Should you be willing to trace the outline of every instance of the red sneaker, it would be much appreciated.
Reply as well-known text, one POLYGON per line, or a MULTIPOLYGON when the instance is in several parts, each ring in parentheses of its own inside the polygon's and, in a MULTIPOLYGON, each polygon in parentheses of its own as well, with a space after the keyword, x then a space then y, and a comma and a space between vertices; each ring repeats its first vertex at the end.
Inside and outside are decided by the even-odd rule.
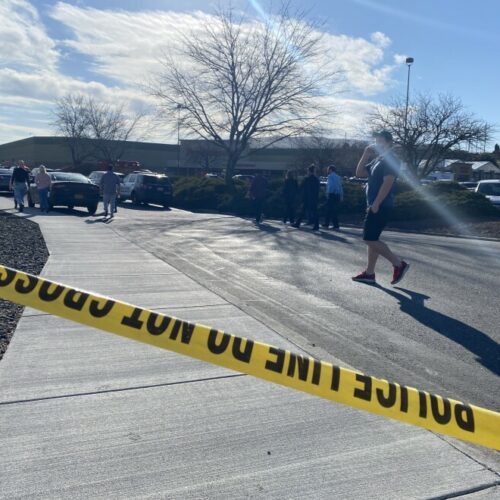
POLYGON ((394 285, 400 282, 403 278, 408 270, 410 266, 407 262, 403 261, 399 267, 394 267, 393 278, 392 282, 391 280, 391 285, 394 285))
POLYGON ((352 277, 352 280, 358 282, 369 283, 373 284, 376 283, 375 276, 375 274, 369 274, 365 271, 364 271, 356 276, 352 277))

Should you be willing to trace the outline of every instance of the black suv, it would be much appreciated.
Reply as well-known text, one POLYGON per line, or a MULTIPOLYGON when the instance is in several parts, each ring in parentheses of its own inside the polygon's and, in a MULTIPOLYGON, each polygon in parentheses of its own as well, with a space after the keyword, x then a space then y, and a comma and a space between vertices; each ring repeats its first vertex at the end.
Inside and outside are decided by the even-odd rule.
POLYGON ((0 191, 10 191, 10 182, 12 174, 12 170, 9 168, 5 168, 7 167, 0 166, 0 191))
POLYGON ((151 203, 161 205, 167 209, 172 204, 172 188, 170 180, 166 175, 160 174, 156 174, 152 172, 134 172, 127 175, 124 179, 120 189, 120 201, 130 199, 135 205, 151 203))

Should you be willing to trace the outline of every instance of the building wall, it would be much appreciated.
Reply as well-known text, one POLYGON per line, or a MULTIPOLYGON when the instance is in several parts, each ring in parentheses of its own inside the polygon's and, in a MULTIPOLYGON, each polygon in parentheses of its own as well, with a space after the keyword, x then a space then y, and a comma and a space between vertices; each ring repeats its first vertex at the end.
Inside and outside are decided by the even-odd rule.
POLYGON ((29 165, 33 165, 35 160, 34 138, 26 139, 12 142, 6 144, 0 145, 0 162, 4 163, 13 159, 16 160, 23 160, 29 165))
MULTIPOLYGON (((0 160, 22 159, 31 167, 43 164, 50 168, 60 168, 72 165, 71 153, 63 138, 59 137, 33 137, 0 145, 0 160)), ((173 145, 149 143, 144 143, 129 141, 122 157, 123 160, 134 161, 139 161, 144 168, 163 170, 177 165, 177 145, 173 145)), ((98 164, 98 159, 90 159, 86 162, 98 164)))
MULTIPOLYGON (((180 149, 177 145, 127 141, 127 146, 120 160, 140 162, 141 166, 156 171, 163 171, 176 175, 199 175, 205 172, 222 172, 226 164, 226 156, 217 149, 202 144, 198 141, 181 141, 180 149), (190 154, 189 148, 200 147, 198 154, 190 154), (203 156, 210 158, 209 162, 204 160, 203 156)), ((0 145, 0 160, 22 159, 31 167, 43 164, 50 168, 72 167, 72 162, 70 150, 63 137, 32 137, 22 140, 0 145)), ((253 151, 242 157, 234 173, 251 173, 262 171, 279 176, 286 170, 304 170, 308 164, 312 163, 317 155, 313 149, 308 152, 295 148, 270 148, 253 151)), ((350 155, 355 154, 356 161, 345 153, 345 148, 340 147, 330 153, 338 167, 345 163, 348 170, 353 172, 359 153, 351 150, 350 155)), ((90 164, 88 171, 98 168, 99 158, 84 162, 90 164)), ((325 176, 326 165, 325 163, 317 174, 325 176)))

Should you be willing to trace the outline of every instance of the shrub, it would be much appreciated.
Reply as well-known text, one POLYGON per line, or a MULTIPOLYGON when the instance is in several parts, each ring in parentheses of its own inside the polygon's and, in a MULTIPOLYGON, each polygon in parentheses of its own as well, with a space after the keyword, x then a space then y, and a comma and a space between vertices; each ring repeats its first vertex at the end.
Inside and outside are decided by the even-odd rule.
POLYGON ((366 207, 366 202, 365 189, 364 185, 349 183, 343 183, 344 199, 342 205, 341 203, 340 209, 341 213, 360 213, 365 211, 366 207))
MULTIPOLYGON (((419 191, 405 190, 396 195, 396 210, 394 216, 396 220, 443 219, 442 214, 435 206, 440 206, 460 218, 483 216, 499 216, 500 212, 484 196, 467 190, 455 183, 441 182, 421 187, 419 191)), ((190 210, 203 210, 235 214, 239 216, 250 216, 253 212, 252 202, 247 197, 249 186, 248 181, 235 181, 230 185, 226 185, 223 179, 192 177, 180 177, 173 180, 174 201, 173 206, 190 210)), ((358 184, 344 183, 344 200, 340 208, 341 212, 347 214, 359 214, 364 212, 366 206, 364 186, 358 184)), ((268 185, 268 194, 264 211, 267 217, 279 218, 283 216, 285 207, 282 193, 283 179, 272 179, 268 185)), ((321 187, 319 203, 320 214, 324 209, 326 201, 325 189, 321 187)), ((298 198, 297 209, 301 205, 298 198)))
POLYGON ((415 191, 399 194, 396 198, 396 204, 395 219, 400 220, 413 220, 425 218, 434 218, 443 219, 443 212, 439 210, 439 206, 454 216, 460 218, 483 216, 499 216, 500 212, 491 204, 487 198, 477 193, 469 191, 454 183, 446 183, 442 182, 429 185, 423 186, 420 192, 415 191))

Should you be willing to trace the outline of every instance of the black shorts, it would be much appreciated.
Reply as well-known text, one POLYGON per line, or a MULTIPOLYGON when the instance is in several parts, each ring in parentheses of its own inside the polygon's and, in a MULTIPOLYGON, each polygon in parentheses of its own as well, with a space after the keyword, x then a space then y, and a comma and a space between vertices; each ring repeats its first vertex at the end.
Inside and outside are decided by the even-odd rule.
POLYGON ((371 212, 371 210, 367 212, 364 222, 363 233, 363 241, 378 241, 381 234, 387 223, 390 219, 392 209, 388 208, 379 208, 378 212, 376 213, 371 212))

